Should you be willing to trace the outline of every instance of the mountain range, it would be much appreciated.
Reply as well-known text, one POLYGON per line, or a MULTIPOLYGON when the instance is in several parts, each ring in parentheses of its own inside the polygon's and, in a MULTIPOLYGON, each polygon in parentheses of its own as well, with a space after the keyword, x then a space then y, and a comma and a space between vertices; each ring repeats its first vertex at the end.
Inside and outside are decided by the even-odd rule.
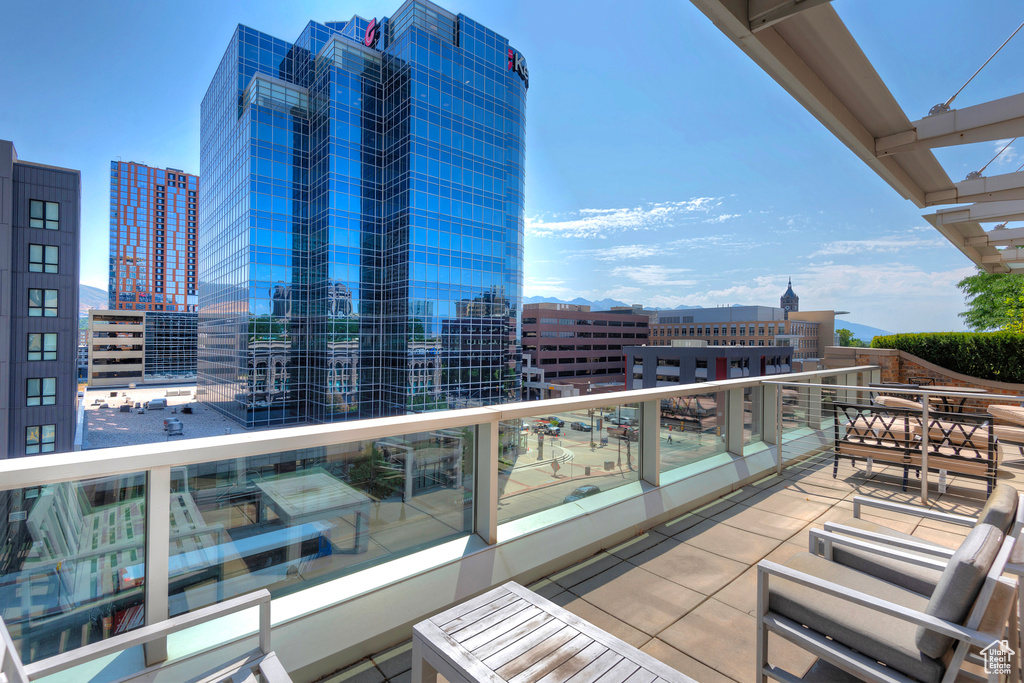
POLYGON ((104 309, 108 308, 108 295, 107 291, 80 283, 79 288, 79 318, 88 317, 88 309, 104 309))

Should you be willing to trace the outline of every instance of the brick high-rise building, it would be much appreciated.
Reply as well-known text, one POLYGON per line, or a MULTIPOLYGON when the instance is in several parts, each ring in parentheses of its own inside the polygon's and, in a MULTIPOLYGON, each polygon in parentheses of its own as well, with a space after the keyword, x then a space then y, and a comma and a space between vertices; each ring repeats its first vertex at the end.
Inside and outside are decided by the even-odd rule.
POLYGON ((195 313, 197 308, 197 224, 198 176, 175 169, 153 168, 140 163, 112 161, 111 165, 110 214, 109 309, 186 312, 195 313))

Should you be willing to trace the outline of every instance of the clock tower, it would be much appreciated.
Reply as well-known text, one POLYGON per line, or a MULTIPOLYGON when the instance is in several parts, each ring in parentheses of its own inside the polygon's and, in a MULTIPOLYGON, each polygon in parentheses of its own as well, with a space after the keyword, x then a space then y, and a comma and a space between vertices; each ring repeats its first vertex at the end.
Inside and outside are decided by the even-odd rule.
POLYGON ((799 298, 794 292, 792 288, 792 283, 790 277, 787 289, 780 299, 780 307, 784 310, 786 320, 790 312, 799 312, 799 298))

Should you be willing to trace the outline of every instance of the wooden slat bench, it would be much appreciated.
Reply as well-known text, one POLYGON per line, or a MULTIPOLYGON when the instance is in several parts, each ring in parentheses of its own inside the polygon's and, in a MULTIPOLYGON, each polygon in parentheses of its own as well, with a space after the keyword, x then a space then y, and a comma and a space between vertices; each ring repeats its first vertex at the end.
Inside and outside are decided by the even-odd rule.
POLYGON ((452 683, 486 682, 495 683, 563 683, 571 678, 574 683, 641 683, 697 683, 690 678, 514 582, 510 582, 421 622, 414 627, 412 645, 412 683, 435 683, 438 672, 452 683))

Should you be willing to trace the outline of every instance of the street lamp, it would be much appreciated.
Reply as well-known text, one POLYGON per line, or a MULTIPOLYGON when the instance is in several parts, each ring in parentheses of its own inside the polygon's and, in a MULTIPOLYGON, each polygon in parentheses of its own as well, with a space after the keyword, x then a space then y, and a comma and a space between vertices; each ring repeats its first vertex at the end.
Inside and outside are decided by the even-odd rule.
MULTIPOLYGON (((590 419, 590 447, 593 452, 595 445, 593 432, 594 428, 594 408, 590 407, 588 411, 590 419)), ((590 381, 588 381, 587 394, 589 397, 592 391, 592 386, 590 381)))

